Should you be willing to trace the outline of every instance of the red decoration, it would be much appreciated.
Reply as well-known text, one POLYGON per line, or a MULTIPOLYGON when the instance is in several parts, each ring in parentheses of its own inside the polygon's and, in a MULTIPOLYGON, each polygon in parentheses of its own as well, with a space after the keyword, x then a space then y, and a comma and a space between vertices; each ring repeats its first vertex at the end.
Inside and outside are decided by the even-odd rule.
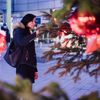
POLYGON ((92 15, 88 13, 80 13, 76 11, 77 12, 73 12, 75 13, 69 18, 69 22, 72 30, 78 35, 82 35, 86 36, 87 40, 86 53, 92 53, 92 52, 100 49, 100 35, 99 37, 100 31, 100 24, 98 23, 99 21, 98 20, 98 16, 96 15, 92 15))
POLYGON ((0 30, 0 53, 4 52, 6 48, 6 38, 5 40, 6 36, 6 33, 4 31, 0 30))
POLYGON ((96 22, 96 17, 92 15, 86 14, 77 14, 76 12, 76 14, 72 16, 69 20, 70 25, 72 30, 77 34, 80 35, 87 35, 96 34, 100 34, 100 24, 99 26, 96 22))
POLYGON ((100 51, 100 35, 97 35, 97 42, 98 48, 100 51))
POLYGON ((94 52, 92 51, 97 51, 98 50, 99 52, 100 48, 100 35, 96 34, 92 34, 94 35, 89 35, 87 36, 87 40, 86 53, 88 54, 94 52))

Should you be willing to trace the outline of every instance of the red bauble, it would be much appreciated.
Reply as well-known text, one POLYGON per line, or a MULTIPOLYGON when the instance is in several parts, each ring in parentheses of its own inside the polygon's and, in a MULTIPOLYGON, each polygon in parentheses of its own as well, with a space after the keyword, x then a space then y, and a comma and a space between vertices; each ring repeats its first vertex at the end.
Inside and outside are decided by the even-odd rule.
POLYGON ((96 34, 92 34, 94 35, 88 35, 87 37, 87 41, 86 52, 87 54, 91 53, 95 51, 99 51, 100 49, 100 35, 96 34))
POLYGON ((6 48, 6 33, 5 32, 0 30, 0 53, 4 52, 6 48))
POLYGON ((98 50, 100 50, 100 34, 98 34, 97 36, 97 40, 96 43, 97 41, 98 50))
POLYGON ((100 24, 97 23, 97 16, 88 14, 80 14, 76 13, 76 14, 72 16, 69 20, 69 21, 71 28, 76 34, 81 35, 89 35, 96 34, 100 34, 100 24))

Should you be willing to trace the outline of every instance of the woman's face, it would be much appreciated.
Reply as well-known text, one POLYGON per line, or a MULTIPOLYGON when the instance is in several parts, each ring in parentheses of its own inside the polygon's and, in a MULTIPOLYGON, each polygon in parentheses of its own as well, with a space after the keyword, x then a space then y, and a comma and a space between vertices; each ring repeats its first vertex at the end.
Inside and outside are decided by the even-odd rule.
POLYGON ((27 24, 27 28, 28 27, 32 30, 33 30, 36 24, 36 20, 35 22, 36 19, 35 18, 27 24))

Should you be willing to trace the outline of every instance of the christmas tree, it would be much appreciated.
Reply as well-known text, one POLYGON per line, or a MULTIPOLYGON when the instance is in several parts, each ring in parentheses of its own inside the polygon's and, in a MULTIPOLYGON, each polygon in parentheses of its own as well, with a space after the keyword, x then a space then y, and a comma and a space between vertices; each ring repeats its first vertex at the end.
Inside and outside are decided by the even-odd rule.
POLYGON ((47 30, 50 32, 51 36, 55 36, 59 39, 52 47, 51 45, 51 50, 44 52, 44 56, 43 57, 48 59, 49 60, 55 59, 57 62, 54 66, 50 66, 50 67, 46 73, 50 72, 53 73, 57 70, 60 69, 64 69, 59 73, 60 77, 69 73, 72 75, 74 80, 76 81, 81 78, 79 76, 82 71, 86 72, 87 73, 91 76, 94 76, 96 80, 100 74, 100 18, 99 20, 100 12, 100 0, 63 0, 62 2, 64 3, 63 8, 59 10, 54 10, 56 11, 52 12, 49 18, 50 18, 51 27, 50 30, 47 30), (55 29, 54 25, 58 26, 57 27, 55 32, 50 31, 51 29, 55 29), (55 58, 56 55, 63 55, 58 57, 55 58))

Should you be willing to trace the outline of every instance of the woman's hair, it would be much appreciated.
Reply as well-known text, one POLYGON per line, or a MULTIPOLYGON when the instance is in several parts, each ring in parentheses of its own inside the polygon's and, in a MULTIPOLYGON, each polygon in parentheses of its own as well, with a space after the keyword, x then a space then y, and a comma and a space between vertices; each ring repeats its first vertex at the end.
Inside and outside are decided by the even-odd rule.
POLYGON ((25 26, 26 27, 29 22, 33 20, 36 16, 32 14, 27 14, 22 18, 21 23, 23 23, 25 26))

